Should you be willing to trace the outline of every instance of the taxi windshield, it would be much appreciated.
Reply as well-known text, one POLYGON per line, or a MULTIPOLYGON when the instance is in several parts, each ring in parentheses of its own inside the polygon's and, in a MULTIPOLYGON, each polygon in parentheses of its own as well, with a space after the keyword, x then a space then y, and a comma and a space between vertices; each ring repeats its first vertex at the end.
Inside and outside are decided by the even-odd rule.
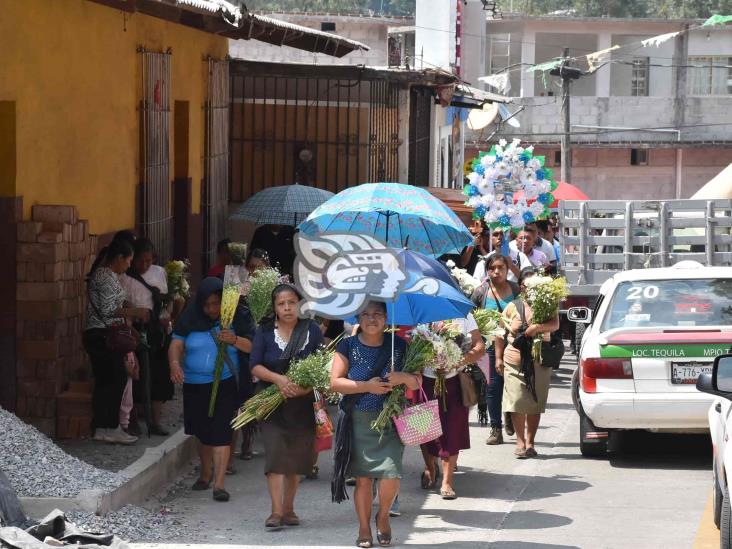
POLYGON ((611 304, 603 322, 602 331, 618 328, 655 326, 662 327, 684 327, 729 325, 732 321, 732 279, 694 279, 690 280, 659 280, 624 282, 617 286, 611 304))

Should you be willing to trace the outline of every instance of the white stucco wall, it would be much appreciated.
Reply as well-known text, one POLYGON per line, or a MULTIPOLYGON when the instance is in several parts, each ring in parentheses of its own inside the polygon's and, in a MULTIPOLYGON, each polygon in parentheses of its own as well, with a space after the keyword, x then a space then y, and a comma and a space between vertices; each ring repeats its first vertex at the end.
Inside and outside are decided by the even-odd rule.
POLYGON ((416 67, 421 68, 441 68, 450 70, 455 58, 455 28, 456 0, 416 0, 415 39, 415 47, 416 67))
POLYGON ((384 67, 388 65, 387 32, 389 27, 409 26, 413 25, 413 18, 392 18, 298 14, 270 14, 274 18, 319 30, 322 22, 332 22, 336 24, 335 34, 364 43, 370 47, 370 51, 355 51, 340 58, 321 54, 316 54, 290 47, 281 47, 254 40, 229 40, 229 55, 234 58, 257 61, 318 64, 323 65, 363 65, 384 67))

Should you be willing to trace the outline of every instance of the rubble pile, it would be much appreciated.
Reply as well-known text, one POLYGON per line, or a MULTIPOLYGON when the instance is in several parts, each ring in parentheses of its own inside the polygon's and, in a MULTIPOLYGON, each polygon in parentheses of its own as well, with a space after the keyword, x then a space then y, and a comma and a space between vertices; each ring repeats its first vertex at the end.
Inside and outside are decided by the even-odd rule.
POLYGON ((156 514, 141 507, 128 505, 115 512, 111 512, 104 516, 99 516, 92 513, 77 511, 66 513, 67 518, 79 528, 86 531, 103 532, 114 534, 122 539, 134 542, 141 541, 153 542, 160 541, 165 541, 188 536, 188 528, 186 524, 182 523, 163 506, 156 514))

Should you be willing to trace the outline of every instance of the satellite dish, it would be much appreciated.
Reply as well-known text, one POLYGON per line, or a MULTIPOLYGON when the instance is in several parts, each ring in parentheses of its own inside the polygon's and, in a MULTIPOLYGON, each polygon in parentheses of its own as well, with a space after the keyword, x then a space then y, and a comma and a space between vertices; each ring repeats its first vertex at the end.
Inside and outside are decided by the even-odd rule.
POLYGON ((479 130, 486 127, 495 120, 499 113, 499 108, 497 103, 486 103, 481 110, 476 109, 472 109, 467 120, 467 125, 470 130, 479 130))

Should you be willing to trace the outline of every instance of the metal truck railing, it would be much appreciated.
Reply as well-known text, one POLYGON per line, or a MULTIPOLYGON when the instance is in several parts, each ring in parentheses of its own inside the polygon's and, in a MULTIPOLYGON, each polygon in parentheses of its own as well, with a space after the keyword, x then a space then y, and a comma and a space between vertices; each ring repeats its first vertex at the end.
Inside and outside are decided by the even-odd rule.
POLYGON ((601 200, 579 201, 560 201, 558 214, 561 232, 561 245, 560 270, 566 277, 574 295, 593 295, 598 291, 601 284, 618 272, 631 269, 670 266, 680 261, 691 260, 707 265, 732 266, 732 199, 699 200, 644 201, 601 200))

